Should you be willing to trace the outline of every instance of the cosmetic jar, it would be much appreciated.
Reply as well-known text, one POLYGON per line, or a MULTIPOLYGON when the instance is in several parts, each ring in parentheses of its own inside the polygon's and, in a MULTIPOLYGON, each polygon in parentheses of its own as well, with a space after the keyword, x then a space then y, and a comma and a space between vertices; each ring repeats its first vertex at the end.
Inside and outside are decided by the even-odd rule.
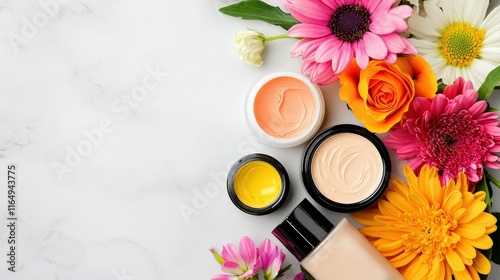
POLYGON ((317 132, 323 121, 325 110, 325 106, 323 96, 319 87, 311 82, 306 76, 300 74, 288 72, 279 72, 265 76, 254 85, 249 93, 246 105, 246 112, 248 121, 251 128, 262 142, 276 147, 280 147, 284 148, 296 146, 304 143, 311 139, 317 132))
POLYGON ((391 164, 390 157, 386 148, 378 137, 363 127, 350 124, 343 124, 331 127, 319 133, 305 148, 301 164, 301 173, 303 182, 307 191, 316 202, 328 209, 338 212, 355 212, 369 207, 377 201, 384 193, 390 180, 391 164))
POLYGON ((301 267, 316 280, 346 279, 395 280, 404 280, 403 276, 391 264, 345 217, 335 226, 312 205, 308 200, 304 199, 271 233, 300 261, 301 267))
POLYGON ((249 214, 256 215, 263 215, 273 212, 283 205, 288 195, 289 189, 289 177, 283 165, 277 159, 265 154, 255 153, 243 157, 236 162, 230 169, 227 180, 227 190, 230 198, 234 205, 242 211, 249 214))

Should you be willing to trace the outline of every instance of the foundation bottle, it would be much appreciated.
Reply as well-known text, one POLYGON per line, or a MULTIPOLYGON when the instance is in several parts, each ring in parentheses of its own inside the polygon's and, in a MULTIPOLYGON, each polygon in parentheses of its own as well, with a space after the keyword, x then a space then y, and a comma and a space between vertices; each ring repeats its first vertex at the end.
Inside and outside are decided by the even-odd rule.
POLYGON ((335 279, 346 280, 362 280, 366 279, 375 280, 404 280, 403 276, 394 268, 386 258, 379 253, 376 249, 345 217, 335 226, 305 198, 271 233, 299 260, 302 269, 317 280, 331 280, 335 279))

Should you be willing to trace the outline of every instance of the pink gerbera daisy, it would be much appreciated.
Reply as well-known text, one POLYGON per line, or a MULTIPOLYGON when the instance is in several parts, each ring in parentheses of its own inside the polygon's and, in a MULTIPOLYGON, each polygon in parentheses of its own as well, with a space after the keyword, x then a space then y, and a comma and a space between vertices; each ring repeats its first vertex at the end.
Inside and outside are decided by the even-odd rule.
POLYGON ((330 63, 331 68, 328 72, 328 78, 317 76, 323 74, 318 71, 307 71, 309 67, 301 67, 304 73, 308 72, 313 82, 332 81, 337 80, 331 77, 332 73, 338 75, 347 67, 354 57, 360 68, 365 69, 370 58, 395 63, 397 54, 417 54, 417 49, 406 39, 397 33, 408 30, 408 25, 404 19, 409 17, 413 11, 407 4, 392 8, 396 0, 282 0, 283 4, 295 19, 301 22, 288 29, 288 36, 303 38, 295 44, 291 52, 292 56, 303 56, 304 61, 311 67, 317 68, 325 63, 330 63))
POLYGON ((474 90, 470 81, 465 82, 462 78, 458 78, 453 85, 448 85, 443 94, 439 94, 432 100, 421 97, 415 98, 410 109, 403 117, 402 125, 393 127, 389 133, 383 140, 388 147, 394 149, 400 159, 409 160, 409 166, 417 173, 424 164, 437 167, 443 186, 451 179, 457 179, 459 172, 464 172, 469 180, 474 183, 482 179, 485 167, 500 169, 500 159, 495 153, 500 151, 500 132, 498 114, 494 112, 486 112, 487 104, 485 100, 478 101, 478 92, 474 90))

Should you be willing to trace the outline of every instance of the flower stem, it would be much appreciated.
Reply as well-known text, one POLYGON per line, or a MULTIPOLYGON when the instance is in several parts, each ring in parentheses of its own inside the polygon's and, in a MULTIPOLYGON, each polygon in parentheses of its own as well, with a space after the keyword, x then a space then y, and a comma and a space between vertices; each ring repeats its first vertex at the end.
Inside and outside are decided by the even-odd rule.
POLYGON ((491 177, 487 171, 488 170, 484 170, 484 175, 480 182, 479 181, 477 186, 476 184, 476 191, 482 191, 485 193, 485 197, 484 202, 486 203, 486 207, 485 212, 491 213, 491 195, 492 191, 491 189, 490 182, 493 182, 489 179, 493 178, 496 181, 492 176, 491 177))
POLYGON ((286 34, 275 35, 277 36, 264 37, 264 42, 266 43, 274 40, 286 38, 292 38, 290 37, 285 33, 286 34))
POLYGON ((500 188, 500 181, 498 180, 488 173, 486 173, 488 180, 493 183, 493 184, 499 188, 500 188))

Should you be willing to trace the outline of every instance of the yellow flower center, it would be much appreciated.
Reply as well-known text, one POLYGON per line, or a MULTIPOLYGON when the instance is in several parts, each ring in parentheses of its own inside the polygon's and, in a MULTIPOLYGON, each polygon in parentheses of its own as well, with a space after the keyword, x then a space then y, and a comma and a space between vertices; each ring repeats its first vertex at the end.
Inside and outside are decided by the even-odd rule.
POLYGON ((445 29, 439 42, 440 44, 440 50, 443 57, 446 58, 449 65, 461 67, 469 67, 474 59, 478 57, 484 40, 485 31, 472 26, 467 23, 454 23, 445 29))
POLYGON ((435 205, 421 208, 413 213, 404 213, 404 222, 412 229, 408 233, 403 235, 405 248, 406 252, 415 252, 421 254, 420 261, 429 264, 436 260, 440 261, 444 260, 446 251, 450 248, 454 248, 460 237, 452 232, 457 226, 457 221, 452 218, 441 209, 439 203, 435 205))

